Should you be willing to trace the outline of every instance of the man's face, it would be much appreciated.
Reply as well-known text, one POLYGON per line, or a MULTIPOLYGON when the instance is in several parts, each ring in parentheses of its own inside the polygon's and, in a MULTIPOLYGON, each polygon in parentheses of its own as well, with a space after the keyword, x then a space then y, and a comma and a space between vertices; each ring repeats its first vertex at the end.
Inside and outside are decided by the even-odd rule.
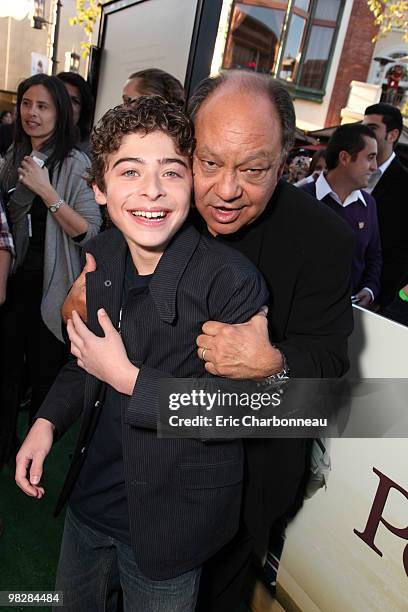
POLYGON ((398 130, 391 130, 387 133, 386 125, 384 124, 382 115, 374 114, 364 115, 363 124, 371 128, 375 134, 378 146, 378 157, 380 160, 384 160, 388 158, 392 151, 395 140, 398 138, 398 130))
POLYGON ((124 105, 128 105, 134 100, 138 98, 142 95, 138 88, 139 86, 139 81, 138 77, 133 79, 129 79, 125 82, 122 93, 122 99, 124 105))
POLYGON ((281 127, 276 112, 266 95, 245 93, 225 89, 214 93, 199 109, 195 123, 197 143, 193 161, 194 190, 196 207, 206 222, 209 230, 213 234, 231 234, 254 221, 265 209, 282 171, 281 148, 281 127))
POLYGON ((105 173, 105 194, 95 185, 94 190, 98 204, 107 204, 109 215, 115 226, 121 230, 132 254, 150 253, 162 254, 170 240, 183 223, 188 214, 191 200, 192 180, 189 158, 180 155, 176 150, 174 141, 165 133, 158 131, 145 135, 141 133, 128 134, 124 137, 119 150, 108 157, 108 169, 105 173))
POLYGON ((377 153, 377 143, 375 139, 369 137, 363 136, 365 143, 365 147, 357 155, 356 159, 353 160, 349 157, 347 168, 348 177, 353 186, 354 189, 359 189, 367 187, 371 175, 377 168, 377 163, 376 159, 377 153))

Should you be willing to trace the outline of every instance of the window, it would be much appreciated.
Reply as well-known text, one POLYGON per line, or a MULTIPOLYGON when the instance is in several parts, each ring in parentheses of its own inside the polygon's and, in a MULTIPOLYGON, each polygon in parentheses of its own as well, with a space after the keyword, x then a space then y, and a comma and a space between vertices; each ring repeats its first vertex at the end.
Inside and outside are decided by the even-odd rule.
POLYGON ((329 66, 333 43, 341 7, 341 0, 318 0, 316 4, 316 9, 310 20, 309 36, 308 43, 305 49, 301 73, 299 79, 299 85, 303 87, 318 90, 323 90, 326 73, 329 66))
POLYGON ((241 68, 252 69, 258 72, 270 73, 271 67, 275 62, 288 2, 272 3, 280 7, 273 9, 262 6, 256 6, 249 2, 236 2, 233 9, 223 67, 228 68, 241 68))
POLYGON ((298 96, 321 100, 323 95, 326 80, 334 47, 336 35, 341 16, 344 0, 290 0, 286 2, 276 2, 272 0, 234 0, 223 64, 223 69, 242 68, 270 74, 283 80, 288 84, 291 91, 298 96))
POLYGON ((302 50, 306 26, 306 18, 295 13, 291 15, 289 27, 285 45, 284 46, 284 53, 280 64, 279 77, 291 82, 295 83, 301 57, 301 48, 302 50))

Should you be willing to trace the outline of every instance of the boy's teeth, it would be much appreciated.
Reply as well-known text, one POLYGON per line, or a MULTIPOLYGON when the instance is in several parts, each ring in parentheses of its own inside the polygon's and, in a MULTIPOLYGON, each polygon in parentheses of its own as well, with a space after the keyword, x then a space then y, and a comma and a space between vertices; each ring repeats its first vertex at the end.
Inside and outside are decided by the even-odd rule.
POLYGON ((132 215, 134 216, 138 216, 148 218, 161 218, 165 217, 166 213, 163 211, 156 212, 144 211, 131 211, 132 215))

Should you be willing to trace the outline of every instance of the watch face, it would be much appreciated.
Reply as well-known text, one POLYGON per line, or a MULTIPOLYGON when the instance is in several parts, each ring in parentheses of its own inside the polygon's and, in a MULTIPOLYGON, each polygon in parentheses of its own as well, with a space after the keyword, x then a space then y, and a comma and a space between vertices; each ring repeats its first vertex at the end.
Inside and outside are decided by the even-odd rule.
POLYGON ((51 205, 49 208, 49 210, 53 213, 57 212, 61 206, 63 202, 61 201, 60 201, 55 204, 51 205))

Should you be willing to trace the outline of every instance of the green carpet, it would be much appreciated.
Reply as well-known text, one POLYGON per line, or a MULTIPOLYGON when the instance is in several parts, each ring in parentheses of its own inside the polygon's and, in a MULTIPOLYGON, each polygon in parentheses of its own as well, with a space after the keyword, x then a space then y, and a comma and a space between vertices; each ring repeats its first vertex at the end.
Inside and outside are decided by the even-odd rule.
MULTIPOLYGON (((40 501, 25 495, 16 485, 14 479, 14 470, 6 466, 0 474, 0 514, 4 523, 4 534, 0 538, 0 591, 53 591, 64 521, 62 513, 56 520, 53 515, 55 504, 70 462, 69 455, 74 449, 77 432, 77 427, 73 427, 60 441, 56 443, 46 461, 43 480, 45 495, 40 501)), ((0 607, 1 612, 4 610, 25 612, 29 609, 49 611, 51 607, 39 607, 34 608, 20 607, 0 607)), ((22 412, 19 421, 19 438, 23 439, 28 413, 22 412)), ((250 612, 249 608, 243 604, 237 612, 250 612)))
MULTIPOLYGON (((69 464, 69 453, 73 452, 77 430, 74 426, 60 441, 55 444, 46 462, 43 481, 46 495, 39 501, 25 495, 14 482, 14 470, 6 466, 0 474, 0 514, 4 523, 4 533, 0 540, 0 591, 24 590, 41 591, 53 590, 64 518, 61 514, 56 520, 52 513, 69 464)), ((24 437, 23 433, 27 419, 27 413, 22 412, 19 420, 20 440, 24 437)), ((1 610, 27 610, 27 607, 1 607, 1 610)), ((43 610, 51 610, 45 606, 43 610)), ((43 609, 37 606, 36 610, 43 609)))

